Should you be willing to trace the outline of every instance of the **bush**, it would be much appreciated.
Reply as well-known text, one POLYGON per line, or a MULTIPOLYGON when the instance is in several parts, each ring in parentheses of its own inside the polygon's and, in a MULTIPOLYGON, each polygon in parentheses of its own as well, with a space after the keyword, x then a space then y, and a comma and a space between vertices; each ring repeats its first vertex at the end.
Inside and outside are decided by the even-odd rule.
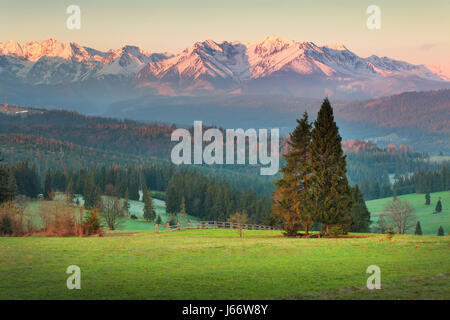
POLYGON ((136 220, 139 218, 134 214, 133 213, 130 217, 131 219, 136 220))
POLYGON ((168 217, 168 221, 166 222, 170 224, 168 225, 176 225, 178 221, 178 219, 176 215, 175 214, 170 214, 168 217))
POLYGON ((40 201, 38 204, 38 212, 41 219, 41 228, 39 231, 47 236, 58 236, 63 237, 78 236, 82 236, 87 233, 84 227, 83 216, 84 211, 80 208, 77 215, 77 210, 69 206, 65 203, 61 203, 53 201, 40 201))
POLYGON ((23 212, 21 208, 17 203, 13 202, 7 202, 0 205, 0 236, 20 236, 25 233, 23 212))
POLYGON ((440 226, 438 230, 438 231, 437 235, 440 236, 444 236, 444 230, 442 226, 440 226))
POLYGON ((97 209, 94 209, 89 215, 84 223, 84 228, 85 232, 83 232, 87 235, 91 235, 102 234, 103 232, 100 217, 97 212, 97 209))
POLYGON ((340 225, 335 225, 331 227, 330 227, 329 231, 330 235, 336 237, 340 235, 345 234, 345 232, 344 228, 340 225))
POLYGON ((0 221, 0 236, 8 236, 13 234, 12 224, 10 218, 6 215, 2 217, 0 221))
POLYGON ((391 240, 393 237, 395 233, 395 232, 392 226, 388 226, 386 233, 386 238, 389 240, 391 240))

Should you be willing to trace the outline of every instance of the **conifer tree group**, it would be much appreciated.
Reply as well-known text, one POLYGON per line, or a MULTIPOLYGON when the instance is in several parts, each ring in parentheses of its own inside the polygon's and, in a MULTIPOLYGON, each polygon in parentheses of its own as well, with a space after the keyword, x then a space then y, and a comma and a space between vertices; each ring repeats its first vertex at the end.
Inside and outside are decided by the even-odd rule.
POLYGON ((312 126, 309 122, 307 113, 305 113, 290 137, 289 145, 291 149, 285 156, 286 165, 282 170, 283 177, 276 184, 276 192, 274 198, 274 214, 283 224, 286 235, 295 235, 301 226, 308 234, 308 227, 314 223, 319 224, 326 234, 330 234, 330 228, 339 229, 346 231, 368 231, 370 216, 358 187, 351 189, 346 176, 346 162, 341 143, 342 139, 335 121, 332 107, 327 97, 323 102, 316 120, 312 126))

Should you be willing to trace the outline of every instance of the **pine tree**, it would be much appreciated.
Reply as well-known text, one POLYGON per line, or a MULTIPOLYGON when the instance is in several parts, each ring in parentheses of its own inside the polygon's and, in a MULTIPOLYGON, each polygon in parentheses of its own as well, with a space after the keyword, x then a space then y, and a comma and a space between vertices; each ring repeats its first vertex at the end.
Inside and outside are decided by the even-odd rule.
POLYGON ((440 199, 439 199, 436 205, 435 210, 436 213, 440 213, 442 210, 442 204, 440 199))
POLYGON ((314 221, 324 225, 328 235, 330 226, 338 225, 345 226, 350 223, 349 212, 352 205, 351 192, 346 175, 346 163, 341 144, 342 139, 339 133, 338 128, 334 120, 333 110, 327 97, 323 103, 317 117, 311 135, 312 138, 310 146, 310 162, 311 174, 308 180, 309 185, 308 200, 308 205, 313 213, 314 221))
POLYGON ((416 225, 415 234, 416 235, 422 235, 422 231, 420 221, 417 221, 416 225))
POLYGON ((352 208, 350 212, 351 222, 350 231, 355 232, 368 232, 370 223, 371 223, 370 218, 370 213, 366 205, 362 194, 359 189, 358 185, 355 185, 352 189, 352 193, 353 203, 352 208))
POLYGON ((101 191, 99 187, 95 185, 94 180, 94 171, 90 172, 87 177, 86 177, 83 190, 84 206, 87 209, 100 208, 101 204, 101 191))
POLYGON ((177 181, 172 177, 169 182, 166 193, 166 209, 168 213, 175 213, 179 212, 180 206, 180 194, 178 193, 177 186, 177 181))
POLYGON ((128 216, 129 215, 130 205, 129 198, 129 194, 128 187, 125 192, 124 198, 123 209, 126 215, 128 216))
POLYGON ((52 178, 50 170, 47 170, 44 181, 44 193, 43 195, 45 199, 50 200, 51 200, 52 194, 52 178))
POLYGON ((151 192, 150 193, 149 189, 144 189, 143 196, 144 208, 144 212, 143 216, 145 220, 150 221, 154 221, 156 217, 156 213, 153 206, 151 192))
POLYGON ((4 179, 5 173, 3 166, 1 166, 1 162, 3 161, 0 154, 0 204, 10 199, 10 192, 7 187, 4 183, 4 179))
POLYGON ((428 191, 425 196, 425 205, 430 205, 431 203, 431 199, 430 194, 428 191))
POLYGON ((288 143, 291 149, 284 157, 286 161, 286 165, 281 170, 283 176, 276 183, 276 192, 274 196, 274 214, 280 218, 283 224, 285 234, 289 236, 296 235, 301 226, 304 228, 306 234, 308 234, 309 228, 313 223, 311 214, 309 208, 304 205, 305 193, 307 190, 307 177, 310 172, 308 162, 309 147, 311 138, 311 125, 308 120, 308 114, 305 112, 302 119, 297 121, 297 126, 291 134, 288 143))
POLYGON ((185 203, 185 198, 183 195, 180 208, 180 219, 182 223, 187 223, 187 215, 185 203))
POLYGON ((438 231, 437 235, 440 236, 444 236, 444 230, 442 226, 440 226, 438 230, 438 231))
POLYGON ((75 195, 73 189, 73 181, 72 177, 70 177, 66 189, 66 201, 68 205, 72 205, 73 201, 73 200, 75 197, 75 195))
POLYGON ((129 182, 128 184, 129 194, 129 198, 132 200, 139 201, 140 197, 139 192, 139 188, 138 181, 136 178, 135 172, 133 170, 130 174, 129 182))
POLYGON ((9 172, 7 190, 8 188, 9 195, 9 199, 12 200, 13 200, 18 193, 18 188, 17 183, 15 178, 14 169, 12 168, 10 168, 9 172))

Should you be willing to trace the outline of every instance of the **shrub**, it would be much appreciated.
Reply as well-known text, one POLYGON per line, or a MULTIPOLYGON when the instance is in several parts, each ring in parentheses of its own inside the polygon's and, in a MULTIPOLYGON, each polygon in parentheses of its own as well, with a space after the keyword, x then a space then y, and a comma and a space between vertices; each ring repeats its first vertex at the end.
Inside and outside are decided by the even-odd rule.
POLYGON ((79 215, 77 215, 76 210, 65 203, 61 203, 53 201, 40 201, 38 205, 38 212, 41 219, 41 227, 40 232, 48 236, 60 236, 64 237, 75 236, 81 236, 85 233, 83 226, 83 210, 79 210, 79 215))
POLYGON ((393 228, 391 227, 393 226, 388 226, 386 233, 386 238, 389 240, 391 240, 395 234, 395 232, 393 228))
POLYGON ((174 214, 169 214, 167 223, 169 223, 169 225, 176 225, 178 221, 178 219, 176 215, 174 214))
POLYGON ((25 232, 24 228, 23 213, 20 206, 19 206, 14 202, 7 202, 0 205, 0 236, 22 236, 25 232))
POLYGON ((331 236, 336 237, 340 235, 345 234, 345 232, 342 226, 340 225, 335 225, 330 227, 329 232, 331 236))
POLYGON ((97 211, 96 207, 87 217, 84 223, 85 234, 88 235, 102 234, 103 231, 102 228, 100 217, 97 212, 97 211))
POLYGON ((130 218, 134 220, 137 220, 138 218, 135 214, 131 214, 130 218))
POLYGON ((440 236, 444 236, 444 230, 442 226, 440 226, 438 230, 438 231, 437 235, 440 236))
POLYGON ((2 217, 0 221, 0 236, 11 235, 13 234, 12 224, 10 218, 6 215, 2 217))

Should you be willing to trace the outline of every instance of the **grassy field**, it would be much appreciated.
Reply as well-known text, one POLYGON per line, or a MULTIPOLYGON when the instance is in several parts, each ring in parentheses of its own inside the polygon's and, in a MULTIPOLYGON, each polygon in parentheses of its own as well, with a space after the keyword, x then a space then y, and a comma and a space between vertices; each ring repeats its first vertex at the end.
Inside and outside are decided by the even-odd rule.
POLYGON ((450 237, 424 236, 395 236, 391 242, 381 235, 364 238, 340 239, 300 239, 284 238, 276 231, 247 231, 243 239, 239 238, 235 230, 191 230, 162 233, 121 231, 109 233, 104 238, 0 238, 0 299, 238 299, 338 299, 342 298, 361 299, 450 299, 450 237), (79 265, 82 273, 81 290, 67 290, 65 269, 70 265, 79 265), (382 290, 365 290, 367 278, 366 270, 369 265, 378 265, 381 269, 382 290))
MULTIPOLYGON (((439 226, 443 227, 446 234, 450 231, 450 192, 448 191, 431 193, 431 205, 425 205, 425 194, 411 194, 398 196, 398 198, 409 201, 415 209, 414 213, 419 221, 420 221, 423 233, 427 235, 436 235, 438 230, 439 226), (442 212, 437 214, 433 214, 437 202, 440 197, 443 209, 442 212)), ((371 213, 371 220, 374 221, 372 227, 378 219, 379 214, 385 210, 385 204, 392 201, 392 197, 390 198, 386 198, 368 201, 365 203, 371 213)), ((414 233, 414 229, 409 231, 409 233, 414 233)))

